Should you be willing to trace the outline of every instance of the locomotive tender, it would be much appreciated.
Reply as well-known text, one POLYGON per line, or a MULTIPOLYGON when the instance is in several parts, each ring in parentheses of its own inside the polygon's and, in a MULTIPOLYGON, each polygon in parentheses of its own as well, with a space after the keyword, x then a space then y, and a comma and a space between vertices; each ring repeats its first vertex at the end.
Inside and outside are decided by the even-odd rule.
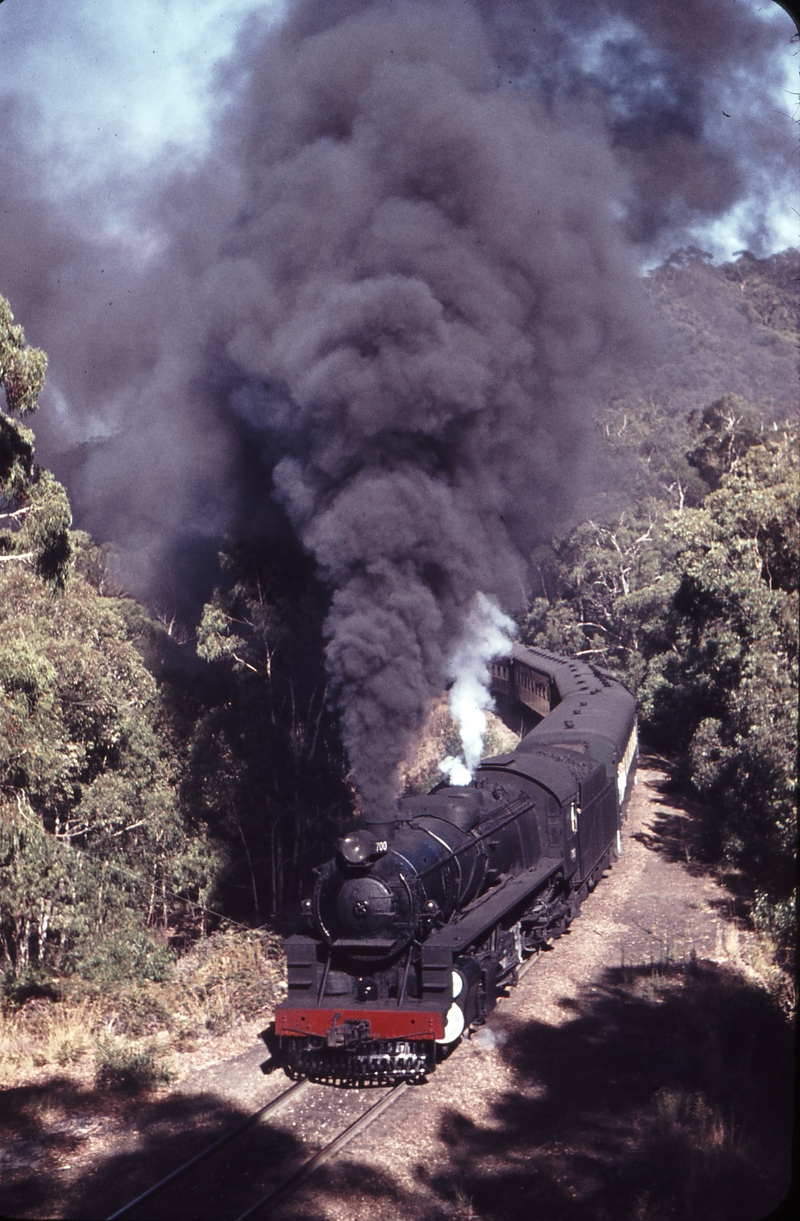
POLYGON ((506 708, 526 709, 543 718, 510 753, 483 760, 470 786, 440 785, 428 795, 406 798, 340 840, 336 857, 317 869, 313 896, 302 904, 310 932, 287 938, 288 993, 263 1036, 272 1056, 263 1069, 283 1068, 287 1075, 342 1085, 388 1084, 423 1080, 445 1051, 486 1018, 526 957, 565 931, 584 899, 619 852, 620 821, 638 760, 634 698, 607 672, 593 665, 515 644, 510 656, 492 663, 492 691, 506 708))

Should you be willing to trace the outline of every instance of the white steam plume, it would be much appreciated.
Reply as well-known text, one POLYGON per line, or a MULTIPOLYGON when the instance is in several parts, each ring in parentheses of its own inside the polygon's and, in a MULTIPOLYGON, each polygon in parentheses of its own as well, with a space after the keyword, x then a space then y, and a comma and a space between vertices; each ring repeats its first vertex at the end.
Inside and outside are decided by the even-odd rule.
POLYGON ((481 758, 486 725, 486 712, 492 705, 489 664, 492 659, 510 654, 514 623, 499 607, 479 591, 475 596, 460 639, 448 663, 448 674, 453 680, 448 699, 450 709, 459 727, 464 757, 447 756, 438 767, 448 778, 451 784, 469 784, 481 758))

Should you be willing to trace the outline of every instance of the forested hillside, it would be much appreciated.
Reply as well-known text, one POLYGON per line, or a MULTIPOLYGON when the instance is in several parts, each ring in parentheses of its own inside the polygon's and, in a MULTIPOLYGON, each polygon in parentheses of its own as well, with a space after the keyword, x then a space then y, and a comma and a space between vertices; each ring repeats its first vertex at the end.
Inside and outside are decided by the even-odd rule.
POLYGON ((33 433, 10 415, 27 416, 34 412, 44 373, 44 354, 28 348, 5 303, 0 321, 0 370, 9 412, 0 416, 0 680, 3 698, 0 708, 0 874, 0 942, 6 979, 22 986, 50 973, 157 977, 169 956, 147 930, 168 924, 173 889, 203 902, 214 888, 221 860, 200 827, 189 827, 179 816, 174 762, 170 757, 157 684, 142 658, 142 644, 157 630, 143 609, 127 599, 110 595, 104 587, 102 557, 86 535, 71 530, 71 515, 65 489, 34 463, 33 433))
POLYGON ((311 826, 324 827, 344 789, 340 747, 333 743, 321 669, 319 589, 307 565, 284 564, 232 547, 223 561, 233 583, 210 604, 198 632, 197 651, 203 659, 231 658, 210 666, 194 655, 195 641, 174 636, 174 624, 157 623, 146 609, 110 586, 102 553, 83 532, 73 531, 65 489, 34 462, 33 432, 21 421, 35 411, 46 364, 43 353, 28 347, 5 302, 0 317, 0 372, 8 409, 0 417, 0 836, 0 953, 8 995, 21 997, 54 979, 73 975, 102 983, 163 978, 176 950, 218 925, 220 912, 259 926, 284 905, 284 852, 303 853, 311 826), (300 662, 308 651, 314 655, 316 681, 307 691, 300 662))
MULTIPOLYGON (((224 927, 262 928, 293 910, 313 866, 353 808, 346 761, 326 689, 323 626, 331 594, 292 539, 250 536, 222 541, 218 582, 198 624, 180 624, 135 602, 109 579, 103 550, 73 526, 66 489, 35 463, 33 434, 25 422, 36 409, 47 362, 0 305, 0 381, 6 394, 0 429, 0 958, 7 1005, 67 987, 141 989, 150 981, 168 980, 177 957, 224 927)), ((638 696, 645 741, 672 762, 676 782, 701 801, 708 857, 737 869, 757 921, 786 955, 793 935, 796 750, 798 568, 795 265, 789 254, 715 267, 698 251, 683 251, 649 275, 648 290, 665 332, 646 371, 621 382, 607 403, 598 403, 575 512, 552 541, 531 552, 529 607, 519 624, 522 641, 593 659, 618 672, 638 696)), ((438 710, 436 733, 452 750, 438 710)))
POLYGON ((697 248, 679 252, 649 275, 648 287, 669 335, 649 374, 614 396, 597 416, 598 458, 604 469, 603 486, 585 498, 580 515, 549 545, 532 554, 532 595, 522 640, 593 659, 617 672, 638 697, 642 730, 648 745, 672 759, 676 780, 700 800, 709 857, 736 867, 752 891, 756 919, 786 946, 793 944, 795 903, 798 570, 797 263, 791 251, 760 261, 745 253, 734 263, 715 268, 697 248))

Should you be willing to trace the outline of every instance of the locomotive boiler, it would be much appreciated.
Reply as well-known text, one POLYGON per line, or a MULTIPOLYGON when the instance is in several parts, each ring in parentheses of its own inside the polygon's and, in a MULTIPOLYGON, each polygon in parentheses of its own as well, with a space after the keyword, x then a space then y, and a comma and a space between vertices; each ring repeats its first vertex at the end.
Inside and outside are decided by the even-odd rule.
POLYGON ((427 796, 407 797, 342 838, 335 857, 317 869, 313 894, 302 904, 309 931, 286 939, 288 993, 263 1037, 272 1055, 264 1071, 281 1066, 288 1075, 343 1085, 422 1081, 445 1051, 486 1018, 526 957, 561 934, 577 914, 581 903, 619 851, 620 821, 635 771, 637 746, 634 698, 608 673, 595 666, 516 644, 511 655, 493 663, 492 690, 506 712, 542 718, 511 753, 484 760, 469 786, 440 785, 427 796))

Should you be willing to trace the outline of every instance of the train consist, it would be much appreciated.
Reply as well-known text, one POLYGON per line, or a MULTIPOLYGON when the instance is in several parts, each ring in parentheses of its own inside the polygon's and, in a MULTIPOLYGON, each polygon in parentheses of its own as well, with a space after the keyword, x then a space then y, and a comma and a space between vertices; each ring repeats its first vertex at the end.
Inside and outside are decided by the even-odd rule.
POLYGON ((502 707, 542 718, 511 753, 484 760, 469 787, 441 785, 428 795, 400 799, 394 808, 342 838, 336 856, 317 870, 313 895, 303 903, 309 933, 287 938, 288 993, 263 1037, 272 1055, 264 1070, 282 1067, 288 1076, 342 1085, 388 1084, 423 1080, 446 1050, 486 1018, 526 957, 565 931, 588 893, 619 852, 620 820, 635 771, 637 741, 634 699, 610 674, 592 665, 517 645, 510 656, 493 663, 492 688, 502 707))

